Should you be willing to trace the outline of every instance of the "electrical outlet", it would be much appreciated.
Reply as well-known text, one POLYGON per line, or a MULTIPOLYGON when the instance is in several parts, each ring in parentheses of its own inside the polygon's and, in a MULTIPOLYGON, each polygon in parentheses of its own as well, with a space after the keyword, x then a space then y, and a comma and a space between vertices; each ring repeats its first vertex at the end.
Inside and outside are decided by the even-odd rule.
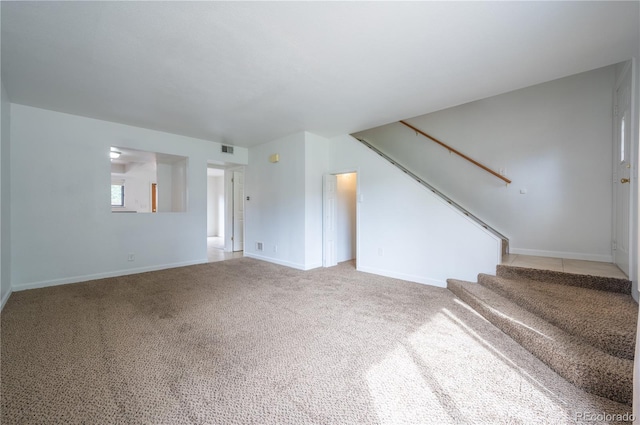
POLYGON ((378 254, 379 256, 383 256, 384 255, 384 251, 383 248, 378 248, 378 254))
POLYGON ((275 245, 273 247, 273 252, 276 253, 278 252, 278 247, 279 246, 275 245))
POLYGON ((129 253, 127 259, 127 261, 131 262, 135 261, 135 254, 133 253, 129 253))

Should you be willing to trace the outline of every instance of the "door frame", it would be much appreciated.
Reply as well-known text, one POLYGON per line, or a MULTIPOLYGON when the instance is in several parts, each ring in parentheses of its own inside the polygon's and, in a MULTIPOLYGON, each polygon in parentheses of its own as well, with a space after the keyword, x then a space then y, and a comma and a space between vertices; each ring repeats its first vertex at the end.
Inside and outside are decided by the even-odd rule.
MULTIPOLYGON (((223 165, 208 163, 207 166, 207 171, 210 169, 215 169, 223 172, 221 176, 223 180, 223 198, 226 197, 226 188, 224 182, 224 178, 226 170, 223 165)), ((207 228, 206 234, 209 238, 208 225, 208 221, 210 212, 209 205, 209 177, 207 174, 207 184, 206 182, 207 190, 206 198, 207 202, 206 214, 207 220, 207 228)), ((226 221, 226 198, 225 198, 223 207, 222 214, 226 221)), ((222 232, 224 235, 225 231, 224 227, 225 224, 223 223, 223 227, 222 232)))
POLYGON ((630 279, 632 272, 632 257, 635 251, 634 246, 633 216, 634 188, 637 189, 636 180, 634 171, 637 167, 636 156, 637 147, 634 138, 636 122, 634 118, 634 106, 635 102, 634 89, 634 62, 630 60, 624 64, 621 72, 616 75, 613 94, 613 126, 612 177, 612 262, 617 265, 621 263, 618 248, 620 244, 618 232, 620 206, 618 196, 621 174, 619 173, 620 167, 620 139, 619 128, 618 91, 628 76, 630 83, 629 116, 629 146, 628 159, 630 183, 628 187, 629 195, 629 201, 627 215, 627 237, 628 247, 627 258, 623 260, 627 265, 627 272, 630 279))
POLYGON ((151 184, 151 212, 156 214, 157 210, 157 199, 158 201, 157 192, 157 183, 155 182, 151 184))
MULTIPOLYGON (((245 166, 235 166, 224 169, 225 207, 225 217, 224 224, 225 228, 224 249, 225 252, 233 252, 233 239, 232 241, 234 227, 233 224, 233 172, 241 172, 246 175, 245 166)), ((246 223, 246 204, 244 209, 245 213, 245 218, 244 223, 246 223)), ((246 229, 246 224, 243 229, 243 234, 246 229)), ((246 188, 246 181, 245 186, 246 188)))
POLYGON ((640 217, 640 186, 638 183, 638 166, 640 162, 640 117, 638 107, 640 89, 639 84, 640 76, 638 68, 638 58, 632 58, 630 61, 631 83, 631 128, 630 157, 632 161, 630 176, 631 180, 630 213, 630 221, 629 230, 630 234, 629 247, 629 278, 636 286, 636 291, 640 290, 638 287, 638 282, 640 223, 639 225, 640 217))
POLYGON ((361 177, 360 170, 357 166, 356 168, 351 168, 334 171, 323 174, 322 181, 323 185, 322 194, 322 224, 323 222, 322 231, 322 253, 323 267, 327 267, 325 260, 325 254, 329 248, 326 246, 327 240, 325 233, 326 229, 325 222, 325 212, 328 207, 325 203, 326 198, 325 195, 325 184, 324 186, 325 177, 331 175, 338 176, 336 175, 355 173, 357 177, 356 178, 356 234, 355 238, 356 248, 356 256, 355 260, 356 266, 356 270, 359 270, 358 267, 360 255, 360 246, 361 248, 360 239, 360 217, 362 205, 361 182, 361 177))
MULTIPOLYGON (((632 58, 624 64, 624 68, 616 77, 613 96, 614 109, 617 105, 617 91, 627 74, 630 74, 631 85, 630 104, 630 118, 629 122, 630 128, 629 161, 631 166, 629 174, 630 179, 629 188, 630 193, 629 202, 629 217, 628 236, 629 240, 628 277, 633 282, 634 292, 634 298, 638 298, 638 251, 638 240, 640 236, 639 219, 639 208, 640 187, 638 183, 638 165, 640 161, 640 141, 638 107, 638 63, 636 58, 632 58)), ((612 164, 613 168, 612 225, 612 240, 617 241, 617 186, 619 177, 618 172, 618 138, 617 119, 614 115, 613 136, 613 159, 612 164)), ((616 264, 616 253, 612 250, 612 261, 616 264)))

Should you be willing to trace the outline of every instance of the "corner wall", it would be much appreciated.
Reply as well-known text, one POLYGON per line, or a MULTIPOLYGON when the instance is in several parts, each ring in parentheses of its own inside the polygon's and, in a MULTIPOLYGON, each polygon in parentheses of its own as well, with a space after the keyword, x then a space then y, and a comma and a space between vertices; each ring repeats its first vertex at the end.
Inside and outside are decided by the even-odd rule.
POLYGON ((11 121, 11 105, 9 102, 8 95, 3 84, 1 84, 1 97, 0 112, 1 118, 0 139, 0 310, 3 308, 11 293, 11 186, 11 163, 10 159, 11 151, 10 127, 11 121))
POLYGON ((308 132, 301 132, 249 149, 249 164, 246 168, 245 181, 245 194, 250 200, 245 202, 245 246, 244 255, 299 269, 306 270, 322 266, 322 176, 326 171, 330 152, 328 140, 308 132), (279 161, 275 163, 268 162, 271 154, 279 154, 279 161), (257 242, 263 243, 263 251, 258 250, 257 242))
POLYGON ((330 144, 328 140, 314 134, 306 132, 305 135, 305 263, 307 269, 314 268, 322 266, 323 242, 323 176, 327 171, 329 162, 330 148, 330 144))
POLYGON ((160 132, 20 105, 11 104, 11 146, 12 284, 14 290, 61 284, 177 266, 206 262, 206 174, 208 160, 246 164, 248 150, 236 147, 233 157, 221 154, 219 143, 160 132), (187 209, 185 213, 113 214, 108 200, 110 175, 109 147, 114 145, 187 157, 187 209), (135 261, 127 261, 130 253, 135 254, 135 261))

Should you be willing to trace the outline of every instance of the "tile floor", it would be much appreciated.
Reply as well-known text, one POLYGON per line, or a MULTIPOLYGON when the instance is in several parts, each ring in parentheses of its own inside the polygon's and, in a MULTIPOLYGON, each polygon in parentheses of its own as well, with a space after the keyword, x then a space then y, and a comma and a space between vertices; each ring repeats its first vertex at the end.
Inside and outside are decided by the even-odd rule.
POLYGON ((577 260, 547 257, 542 257, 514 254, 510 254, 503 257, 502 264, 518 267, 523 267, 550 270, 571 273, 620 278, 626 279, 628 278, 615 264, 593 261, 577 260))
POLYGON ((207 237, 207 256, 209 262, 223 261, 229 259, 243 257, 243 251, 235 252, 224 252, 224 239, 220 237, 207 237))

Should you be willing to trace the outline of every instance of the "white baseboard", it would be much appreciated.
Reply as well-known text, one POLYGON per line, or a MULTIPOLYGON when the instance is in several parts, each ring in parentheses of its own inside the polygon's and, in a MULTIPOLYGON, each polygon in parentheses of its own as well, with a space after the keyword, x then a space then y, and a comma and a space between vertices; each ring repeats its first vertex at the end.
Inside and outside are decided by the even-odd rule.
POLYGON ((9 298, 12 293, 12 289, 10 288, 4 296, 1 301, 0 306, 0 312, 3 309, 9 298))
POLYGON ((605 255, 581 253, 568 252, 550 251, 515 248, 509 248, 509 254, 515 254, 536 256, 558 258, 593 261, 613 263, 613 255, 605 255))
POLYGON ((99 279, 114 277, 127 275, 147 272, 193 265, 207 263, 207 259, 200 260, 152 266, 129 269, 86 275, 69 277, 42 281, 19 284, 11 286, 13 291, 18 291, 41 288, 68 284, 82 282, 99 279))
POLYGON ((359 271, 383 276, 393 278, 399 279, 411 282, 429 285, 439 287, 446 288, 447 284, 446 281, 442 281, 421 276, 407 274, 390 271, 381 269, 377 269, 372 267, 366 267, 358 266, 357 269, 359 271))
POLYGON ((296 269, 305 271, 311 269, 305 267, 304 264, 295 263, 270 257, 258 255, 253 253, 250 253, 245 251, 243 256, 259 260, 276 264, 296 269))
POLYGON ((322 267, 322 262, 318 262, 320 263, 313 263, 305 267, 305 270, 310 270, 322 267))

